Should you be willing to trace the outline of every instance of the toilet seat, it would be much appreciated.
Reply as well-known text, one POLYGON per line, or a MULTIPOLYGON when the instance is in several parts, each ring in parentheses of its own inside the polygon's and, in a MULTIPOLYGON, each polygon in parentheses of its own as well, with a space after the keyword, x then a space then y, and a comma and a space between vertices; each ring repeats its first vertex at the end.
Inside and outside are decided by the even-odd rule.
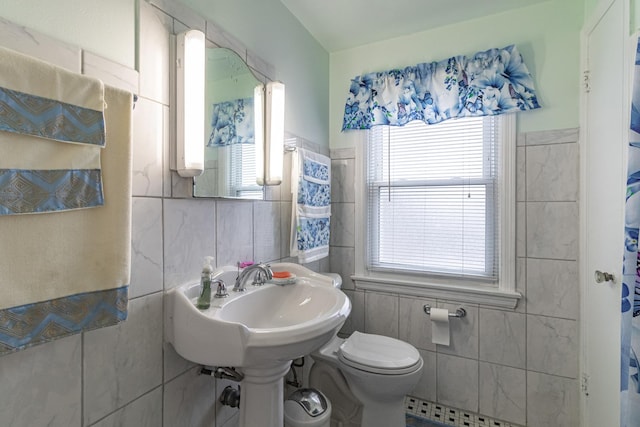
POLYGON ((421 358, 419 352, 412 345, 396 339, 384 336, 360 333, 356 331, 346 340, 340 346, 338 350, 338 359, 343 363, 356 369, 373 373, 392 375, 406 374, 414 371, 419 367, 421 358))

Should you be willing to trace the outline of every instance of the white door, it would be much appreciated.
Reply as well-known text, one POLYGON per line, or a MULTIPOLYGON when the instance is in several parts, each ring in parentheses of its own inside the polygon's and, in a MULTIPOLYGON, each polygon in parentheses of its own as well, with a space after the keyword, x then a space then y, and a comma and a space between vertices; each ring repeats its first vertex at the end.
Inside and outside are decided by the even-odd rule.
POLYGON ((581 400, 582 426, 587 427, 619 427, 620 377, 620 326, 621 286, 624 226, 623 216, 626 175, 626 146, 629 109, 628 104, 627 63, 625 59, 627 37, 625 33, 627 12, 624 0, 613 0, 608 2, 585 29, 583 37, 587 87, 583 100, 581 160, 581 257, 582 323, 582 366, 584 391, 581 400), (596 270, 613 274, 615 281, 596 283, 594 276, 596 270))

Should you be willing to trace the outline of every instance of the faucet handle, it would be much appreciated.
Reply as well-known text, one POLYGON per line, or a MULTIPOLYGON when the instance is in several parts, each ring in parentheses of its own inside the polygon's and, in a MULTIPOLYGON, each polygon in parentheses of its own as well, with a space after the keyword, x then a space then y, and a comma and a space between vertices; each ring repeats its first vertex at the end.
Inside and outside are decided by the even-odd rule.
POLYGON ((228 297, 229 294, 228 294, 227 290, 226 285, 223 280, 217 279, 216 279, 211 282, 213 283, 217 283, 217 290, 214 296, 214 298, 223 298, 228 297))
POLYGON ((267 280, 266 275, 263 271, 259 270, 258 270, 255 275, 252 284, 254 286, 261 286, 266 283, 267 280))

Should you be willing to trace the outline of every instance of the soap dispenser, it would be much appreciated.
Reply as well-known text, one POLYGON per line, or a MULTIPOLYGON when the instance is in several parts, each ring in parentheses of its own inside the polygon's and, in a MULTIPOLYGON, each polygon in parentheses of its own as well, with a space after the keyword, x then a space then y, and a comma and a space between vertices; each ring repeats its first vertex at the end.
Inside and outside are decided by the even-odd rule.
POLYGON ((201 310, 207 309, 210 307, 211 293, 211 286, 213 275, 213 271, 212 262, 214 258, 208 255, 205 259, 201 275, 201 291, 197 301, 196 307, 201 310))

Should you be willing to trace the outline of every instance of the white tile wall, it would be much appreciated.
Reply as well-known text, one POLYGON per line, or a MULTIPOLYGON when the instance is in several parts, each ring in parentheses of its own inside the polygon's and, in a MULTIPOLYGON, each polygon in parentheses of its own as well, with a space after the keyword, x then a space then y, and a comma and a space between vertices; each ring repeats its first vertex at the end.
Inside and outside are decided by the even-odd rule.
POLYGON ((89 425, 120 408, 154 388, 162 384, 162 344, 163 338, 162 329, 158 327, 162 321, 162 293, 156 293, 145 297, 133 299, 129 302, 128 320, 116 326, 99 329, 85 333, 83 343, 84 365, 84 422, 89 425))
MULTIPOLYGON (((139 73, 74 46, 64 44, 0 19, 0 44, 46 60, 76 72, 85 72, 139 95, 133 115, 132 269, 128 320, 119 325, 61 339, 0 358, 0 410, 2 426, 107 427, 115 426, 168 427, 188 426, 235 427, 238 422, 238 409, 220 406, 217 398, 227 382, 198 374, 199 368, 176 353, 163 337, 164 307, 163 291, 182 283, 199 280, 204 255, 215 255, 217 265, 258 258, 268 261, 287 260, 291 204, 290 183, 290 155, 285 163, 285 179, 282 186, 270 190, 266 202, 237 201, 191 198, 191 180, 181 178, 169 170, 170 127, 170 35, 188 26, 205 30, 219 44, 233 47, 247 57, 246 50, 236 39, 177 3, 169 0, 140 1, 139 73)), ((352 327, 361 329, 364 324, 364 297, 354 294, 354 313, 361 313, 352 327)), ((251 53, 251 64, 263 73, 275 73, 275 68, 251 53)), ((310 264, 311 268, 328 270, 330 262, 326 259, 310 264)), ((328 154, 328 148, 300 140, 306 147, 328 154)))
MULTIPOLYGON (((577 129, 519 134, 517 153, 517 180, 516 287, 523 296, 515 310, 502 310, 465 304, 468 314, 467 318, 450 320, 452 344, 448 347, 431 344, 431 326, 421 307, 426 303, 454 311, 458 304, 454 301, 442 301, 395 295, 391 287, 388 294, 358 290, 350 279, 355 270, 355 248, 345 236, 334 236, 331 249, 331 270, 343 275, 346 291, 357 309, 341 332, 349 333, 355 330, 396 336, 395 322, 398 326, 397 336, 417 347, 425 361, 425 373, 412 395, 428 400, 483 414, 512 423, 537 427, 575 425, 577 416, 579 287, 577 275, 579 213, 577 200, 579 147, 577 129), (360 321, 360 300, 364 304, 365 322, 360 321)), ((332 150, 333 184, 332 200, 343 206, 354 202, 355 150, 332 150)), ((350 209, 334 208, 332 217, 343 229, 349 219, 335 217, 350 214, 350 209)))
POLYGON ((0 358, 0 414, 2 414, 2 424, 6 426, 47 426, 64 427, 81 425, 81 406, 82 386, 81 363, 82 351, 81 336, 75 335, 15 353, 0 358))

